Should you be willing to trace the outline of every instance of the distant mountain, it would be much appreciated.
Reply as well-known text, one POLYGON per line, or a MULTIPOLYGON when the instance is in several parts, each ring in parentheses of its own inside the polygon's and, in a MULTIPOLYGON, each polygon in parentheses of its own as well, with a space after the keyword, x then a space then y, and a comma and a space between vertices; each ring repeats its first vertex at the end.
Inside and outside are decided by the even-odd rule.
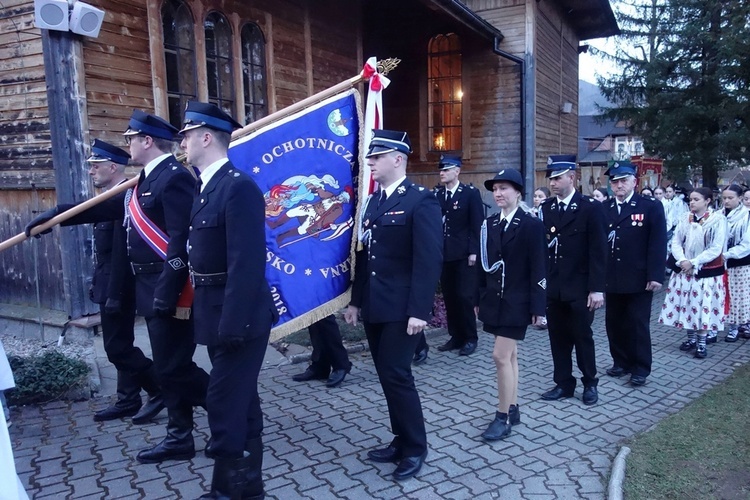
POLYGON ((601 93, 598 85, 581 80, 579 80, 579 116, 594 116, 600 114, 597 105, 605 107, 612 107, 612 105, 601 93))

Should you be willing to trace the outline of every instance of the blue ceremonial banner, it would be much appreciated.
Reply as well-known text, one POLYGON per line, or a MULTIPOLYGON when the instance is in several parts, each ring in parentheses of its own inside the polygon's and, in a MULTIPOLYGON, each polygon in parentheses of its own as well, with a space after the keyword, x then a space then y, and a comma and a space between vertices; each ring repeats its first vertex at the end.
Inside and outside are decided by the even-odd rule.
POLYGON ((233 164, 250 175, 264 194, 265 202, 267 263, 266 274, 281 319, 270 334, 272 341, 301 329, 347 305, 353 258, 353 236, 356 232, 355 218, 360 132, 359 94, 354 90, 349 90, 233 141, 230 146, 229 157, 233 164))

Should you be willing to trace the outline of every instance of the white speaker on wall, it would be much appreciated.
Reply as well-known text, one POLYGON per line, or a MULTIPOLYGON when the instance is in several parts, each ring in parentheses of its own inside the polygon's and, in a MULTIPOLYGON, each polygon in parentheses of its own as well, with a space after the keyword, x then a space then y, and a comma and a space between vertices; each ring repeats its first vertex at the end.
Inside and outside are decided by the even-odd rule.
POLYGON ((105 12, 97 8, 79 1, 74 4, 70 17, 70 30, 75 33, 95 38, 97 37, 101 28, 105 12))
POLYGON ((35 24, 37 28, 62 31, 68 31, 69 26, 68 3, 66 0, 35 0, 35 24))

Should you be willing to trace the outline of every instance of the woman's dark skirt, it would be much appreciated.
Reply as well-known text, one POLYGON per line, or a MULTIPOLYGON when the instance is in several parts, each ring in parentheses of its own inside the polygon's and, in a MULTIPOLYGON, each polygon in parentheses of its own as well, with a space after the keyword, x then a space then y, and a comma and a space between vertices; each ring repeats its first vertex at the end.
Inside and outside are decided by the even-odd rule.
POLYGON ((499 326, 484 324, 483 326, 483 330, 494 335, 519 341, 524 340, 526 334, 527 326, 499 326))

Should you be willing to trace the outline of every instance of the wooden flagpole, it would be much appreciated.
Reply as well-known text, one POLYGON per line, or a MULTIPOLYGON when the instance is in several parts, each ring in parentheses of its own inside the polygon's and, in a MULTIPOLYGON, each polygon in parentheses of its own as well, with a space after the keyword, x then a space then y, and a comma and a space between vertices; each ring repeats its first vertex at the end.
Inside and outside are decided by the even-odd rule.
MULTIPOLYGON (((331 87, 260 119, 253 122, 240 129, 233 132, 232 137, 232 141, 247 135, 269 124, 284 118, 324 100, 348 89, 368 79, 363 70, 360 74, 331 87)), ((377 62, 378 72, 385 75, 392 70, 400 63, 400 59, 390 58, 377 62)))
MULTIPOLYGON (((31 236, 36 235, 51 228, 56 225, 67 220, 76 215, 136 185, 138 180, 136 176, 62 213, 56 216, 47 222, 31 229, 31 236)), ((23 232, 0 243, 0 252, 26 240, 27 236, 23 232)))
MULTIPOLYGON (((337 94, 348 89, 369 78, 364 70, 356 76, 351 78, 260 119, 255 121, 236 131, 232 134, 232 141, 251 133, 269 124, 284 118, 337 94)), ((135 177, 103 193, 88 200, 53 218, 49 221, 32 229, 31 236, 36 235, 124 191, 136 185, 139 178, 135 177)), ((379 73, 386 74, 392 70, 400 63, 400 59, 390 58, 377 62, 379 73)), ((26 233, 21 233, 0 243, 0 252, 26 240, 26 233)))

